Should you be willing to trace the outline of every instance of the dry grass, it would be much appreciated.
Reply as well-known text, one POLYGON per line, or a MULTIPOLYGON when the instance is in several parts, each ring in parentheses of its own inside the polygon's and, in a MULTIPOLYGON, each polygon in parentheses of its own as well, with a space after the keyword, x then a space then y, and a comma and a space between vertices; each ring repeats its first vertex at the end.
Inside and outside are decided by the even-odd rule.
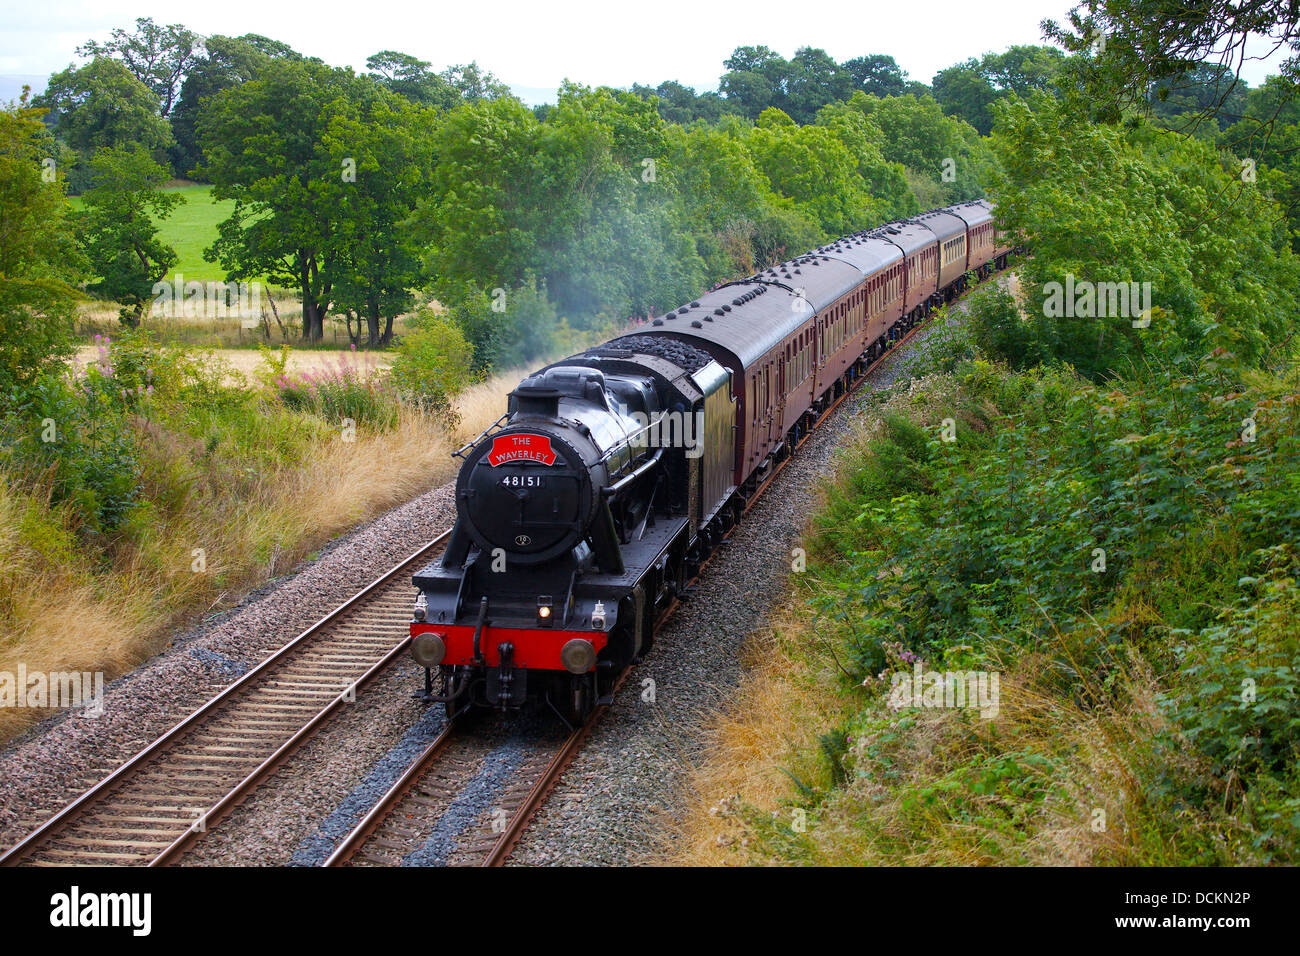
POLYGON ((730 705, 704 731, 709 743, 703 760, 690 775, 686 812, 660 862, 673 865, 718 866, 754 862, 747 852, 749 837, 736 811, 740 804, 765 814, 778 813, 796 791, 785 769, 798 759, 798 747, 807 743, 809 728, 823 725, 834 710, 834 694, 816 688, 823 680, 803 666, 791 651, 790 641, 802 635, 804 628, 790 605, 775 628, 753 635, 742 650, 742 663, 746 673, 730 705))
POLYGON ((1063 694, 1049 654, 1030 655, 1001 670, 1000 714, 987 721, 951 708, 910 712, 906 722, 864 693, 850 696, 836 680, 834 663, 815 652, 820 640, 796 598, 783 610, 777 630, 753 637, 747 651, 746 674, 733 701, 709 728, 705 759, 690 773, 688 807, 658 860, 669 865, 721 866, 799 862, 833 866, 1110 865, 1168 865, 1185 863, 1176 831, 1221 848, 1222 862, 1249 862, 1254 855, 1245 829, 1232 818, 1188 811, 1185 821, 1156 820, 1149 789, 1155 780, 1204 773, 1190 747, 1154 749, 1153 740, 1178 740, 1157 708, 1160 687, 1148 664, 1134 651, 1114 669, 1105 688, 1078 685, 1063 694), (853 740, 851 768, 869 770, 835 789, 817 776, 818 734, 875 707, 876 727, 853 740), (808 833, 790 838, 791 808, 809 805, 792 778, 813 783, 823 797, 809 813, 808 833), (974 787, 1007 758, 1015 763, 1014 789, 974 787), (881 766, 860 755, 883 752, 897 774, 887 781, 875 773, 881 766))
MULTIPOLYGON (((0 480, 0 673, 16 673, 21 662, 29 672, 79 671, 102 672, 110 681, 164 648, 175 630, 214 608, 232 605, 251 589, 288 570, 331 539, 454 477, 457 463, 450 452, 494 422, 505 409, 505 396, 523 374, 511 370, 473 387, 455 403, 461 420, 450 432, 439 418, 404 409, 395 429, 381 432, 358 431, 354 443, 335 438, 313 444, 306 460, 283 464, 264 474, 245 493, 201 496, 177 510, 164 526, 109 555, 94 555, 74 542, 67 516, 0 480), (191 570, 193 548, 205 550, 206 572, 198 575, 191 570)), ((140 421, 136 437, 148 443, 152 458, 182 467, 198 453, 172 434, 140 421)), ((0 708, 0 742, 19 733, 49 712, 24 708, 0 708)))
MULTIPOLYGON (((294 350, 289 353, 285 368, 288 373, 318 372, 337 365, 343 358, 350 364, 359 367, 363 373, 387 369, 391 366, 394 353, 389 351, 368 351, 353 353, 348 350, 294 350)), ((248 377, 263 364, 262 353, 253 349, 212 349, 205 352, 213 361, 223 363, 228 369, 248 377)), ((92 345, 80 347, 70 363, 77 369, 83 369, 98 360, 98 348, 92 345)))
MULTIPOLYGON (((328 318, 324 331, 325 340, 318 345, 307 346, 300 339, 302 316, 301 301, 295 293, 278 290, 264 291, 261 297, 262 309, 269 331, 269 340, 261 327, 244 329, 238 316, 208 314, 183 314, 168 316, 155 311, 144 320, 142 327, 156 335, 161 342, 168 344, 183 344, 215 349, 250 350, 255 357, 258 343, 276 346, 287 344, 306 351, 317 349, 346 349, 349 343, 344 323, 337 315, 328 318)), ((117 305, 96 300, 82 300, 77 311, 77 333, 85 341, 95 334, 113 335, 122 330, 117 305)), ((400 337, 407 329, 407 316, 403 315, 394 319, 394 333, 400 337)), ((429 302, 436 311, 442 308, 437 302, 429 302)))
MULTIPOLYGON (((31 501, 0 488, 0 561, 6 569, 1 584, 5 633, 0 642, 0 671, 14 673, 21 662, 30 672, 68 670, 102 672, 111 680, 166 646, 171 630, 211 608, 232 605, 245 592, 288 570, 328 540, 452 477, 452 439, 436 419, 416 413, 406 413, 393 431, 357 436, 356 442, 330 441, 316 447, 311 458, 297 465, 286 465, 260 479, 254 494, 207 501, 179 513, 184 516, 135 546, 116 553, 111 569, 96 568, 82 552, 43 554, 23 542, 24 512, 33 507, 31 501), (191 570, 193 548, 205 551, 206 570, 202 575, 191 570)), ((8 738, 45 714, 28 708, 0 709, 0 739, 8 738)))
MULTIPOLYGON (((1075 659, 1093 634, 1060 633, 1031 653, 978 665, 1000 674, 1000 713, 989 721, 955 709, 890 711, 883 691, 846 684, 839 673, 845 637, 826 622, 815 622, 810 602, 797 590, 777 613, 773 629, 750 636, 745 649, 745 672, 734 698, 707 729, 705 756, 688 776, 688 804, 657 859, 671 865, 746 865, 780 863, 835 865, 1145 865, 1188 862, 1186 844, 1214 847, 1222 863, 1256 859, 1240 821, 1222 813, 1187 811, 1185 819, 1163 819, 1151 791, 1158 782, 1212 777, 1156 706, 1162 689, 1149 664, 1132 648, 1105 668, 1106 686, 1089 685, 1096 667, 1075 659), (848 738, 847 781, 834 786, 823 734, 848 738), (794 808, 808 811, 807 833, 791 832, 794 808), (1073 680, 1062 684, 1061 661, 1073 662, 1073 680)), ((951 382, 926 378, 895 396, 881 409, 928 422, 934 407, 951 407, 951 382)), ((844 457, 831 484, 848 487, 880 420, 869 415, 844 443, 844 457)), ((1150 610, 1121 598, 1108 613, 1098 610, 1096 628, 1149 617, 1150 610)), ((805 540, 816 540, 815 522, 805 540)))

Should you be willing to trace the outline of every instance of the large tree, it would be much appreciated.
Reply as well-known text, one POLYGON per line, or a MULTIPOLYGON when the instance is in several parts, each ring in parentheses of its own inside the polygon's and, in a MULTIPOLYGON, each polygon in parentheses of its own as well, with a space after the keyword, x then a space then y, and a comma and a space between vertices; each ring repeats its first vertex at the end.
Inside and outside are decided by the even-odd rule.
POLYGON ((907 75, 898 65, 893 56, 874 54, 859 57, 846 61, 842 66, 852 79, 854 88, 867 94, 881 97, 901 95, 906 91, 907 75))
POLYGON ((42 373, 56 368, 71 351, 71 326, 76 294, 72 284, 77 278, 81 261, 67 220, 68 207, 61 175, 50 163, 54 143, 41 121, 41 110, 30 108, 25 94, 18 104, 0 108, 0 363, 0 393, 12 408, 22 398, 11 391, 29 384, 42 373))
POLYGON ((965 120, 984 136, 991 132, 993 117, 992 104, 1009 95, 1025 96, 1034 90, 1052 92, 1056 89, 1065 66, 1065 58, 1060 51, 1050 47, 1021 45, 1011 47, 1002 53, 987 53, 979 59, 972 58, 941 71, 932 79, 933 95, 947 113, 965 120))
POLYGON ((372 78, 394 92, 416 103, 449 110, 459 102, 459 95, 446 78, 433 70, 430 62, 398 51, 384 50, 367 58, 366 64, 372 78))
POLYGON ((727 71, 721 78, 719 88, 729 108, 751 118, 756 118, 765 109, 772 106, 780 107, 783 103, 789 65, 784 58, 765 46, 743 46, 736 49, 724 63, 727 71))
POLYGON ((299 290, 302 301, 302 336, 309 341, 320 340, 332 296, 337 256, 335 233, 346 212, 349 194, 348 169, 325 143, 324 134, 332 121, 352 109, 349 98, 356 79, 350 72, 333 69, 318 61, 271 61, 259 77, 211 97, 199 119, 199 133, 206 160, 197 172, 214 184, 214 197, 236 202, 230 217, 219 225, 218 238, 204 256, 223 265, 229 280, 255 280, 261 277, 299 290))
POLYGON ((212 36, 206 40, 206 54, 190 67, 169 117, 176 143, 172 153, 173 166, 178 175, 189 176, 204 161, 197 130, 198 119, 206 99, 224 90, 232 88, 255 77, 263 67, 273 59, 302 59, 289 45, 255 34, 247 34, 240 37, 212 36))
POLYGON ((432 133, 435 119, 428 108, 418 106, 376 85, 358 88, 360 100, 356 114, 339 114, 326 131, 325 142, 340 154, 350 153, 356 161, 356 173, 345 217, 340 220, 334 239, 339 250, 335 299, 338 307, 358 317, 358 336, 362 316, 367 326, 366 342, 371 346, 388 345, 392 339, 394 318, 412 306, 412 291, 422 279, 422 252, 410 224, 414 209, 429 194, 433 160, 432 133))
POLYGON ((818 110, 828 103, 846 99, 853 89, 854 78, 839 66, 824 50, 808 47, 799 48, 789 64, 783 99, 779 105, 799 124, 812 123, 818 110))
POLYGON ((882 98, 855 93, 847 105, 829 105, 818 120, 823 123, 838 110, 855 111, 870 119, 880 134, 879 152, 886 161, 899 163, 939 185, 946 202, 978 198, 983 193, 982 180, 988 169, 990 159, 987 148, 974 129, 957 117, 945 115, 933 98, 908 95, 882 98))
MULTIPOLYGON (((1076 60, 1085 95, 1080 102, 1101 119, 1114 119, 1128 107, 1146 102, 1152 89, 1177 78, 1199 64, 1219 65, 1237 76, 1250 54, 1247 47, 1253 38, 1266 38, 1273 50, 1289 51, 1290 57, 1280 63, 1279 77, 1294 90, 1300 82, 1300 5, 1293 0, 1249 0, 1170 4, 1169 0, 1087 0, 1070 10, 1068 25, 1049 20, 1042 22, 1044 34, 1071 51, 1085 55, 1076 60)), ((1220 102, 1208 105, 1206 116, 1215 114, 1234 92, 1232 84, 1219 84, 1220 102)))
POLYGON ((323 336, 325 319, 335 305, 363 311, 373 322, 401 302, 416 273, 403 223, 423 193, 432 152, 425 141, 434 119, 366 78, 310 60, 269 60, 257 77, 209 98, 198 125, 206 160, 198 172, 212 181, 216 198, 236 201, 230 217, 219 225, 218 240, 204 254, 222 265, 231 281, 263 278, 298 289, 302 300, 302 338, 314 342, 323 336))
MULTIPOLYGON (((154 94, 121 63, 114 59, 98 57, 81 68, 70 67, 50 77, 46 90, 33 102, 49 111, 45 119, 59 140, 75 151, 78 161, 84 162, 96 149, 140 145, 161 161, 173 141, 168 123, 160 116, 154 94)), ((77 192, 86 186, 87 171, 84 167, 73 171, 69 181, 77 192)))
POLYGON ((91 39, 77 49, 78 55, 89 58, 110 57, 119 59, 133 75, 148 87, 156 97, 161 115, 168 117, 179 95, 186 73, 202 56, 203 40, 199 35, 179 24, 162 26, 147 17, 137 18, 135 32, 129 32, 120 28, 113 31, 108 41, 101 43, 91 39))

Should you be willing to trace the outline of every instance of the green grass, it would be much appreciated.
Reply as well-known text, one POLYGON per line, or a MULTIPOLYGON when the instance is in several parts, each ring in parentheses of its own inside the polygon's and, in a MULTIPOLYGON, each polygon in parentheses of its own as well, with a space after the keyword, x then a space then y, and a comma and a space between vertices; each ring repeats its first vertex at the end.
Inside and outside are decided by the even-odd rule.
POLYGON ((176 208, 168 218, 159 223, 160 238, 175 249, 179 258, 173 274, 178 273, 186 280, 224 281, 224 273, 218 264, 206 262, 202 252, 216 240, 218 224, 230 215, 234 207, 234 200, 215 200, 212 196, 212 187, 208 185, 190 184, 167 190, 184 196, 185 203, 176 208))
MULTIPOLYGON (((225 275, 219 264, 205 261, 203 251, 217 239, 219 223, 230 215, 234 207, 234 200, 215 200, 212 195, 213 186, 194 183, 165 186, 166 191, 181 195, 186 201, 173 210, 168 218, 158 221, 160 238, 175 249, 179 257, 175 268, 168 278, 173 280, 178 272, 185 281, 225 281, 225 275)), ((74 195, 69 201, 74 209, 79 210, 84 207, 82 197, 74 195)))

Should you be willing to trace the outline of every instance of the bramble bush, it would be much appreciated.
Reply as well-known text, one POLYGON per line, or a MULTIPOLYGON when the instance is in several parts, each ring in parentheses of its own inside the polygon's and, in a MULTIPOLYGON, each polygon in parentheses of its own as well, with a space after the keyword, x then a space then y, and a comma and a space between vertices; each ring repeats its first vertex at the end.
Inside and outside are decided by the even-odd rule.
MULTIPOLYGON (((1300 539, 1300 396, 1288 382, 1248 372, 1221 348, 1201 357, 1152 361, 1127 381, 1093 386, 1065 368, 1012 372, 982 360, 960 365, 955 375, 916 380, 910 388, 956 426, 948 442, 940 425, 886 412, 873 436, 853 448, 816 519, 816 540, 804 597, 821 631, 847 649, 845 682, 874 684, 882 673, 919 659, 929 668, 1014 670, 1017 661, 1038 661, 1040 688, 1091 710, 1117 706, 1116 682, 1138 653, 1162 688, 1158 707, 1169 723, 1146 742, 1166 759, 1144 763, 1152 806, 1221 806, 1254 828, 1255 847, 1270 858, 1293 858, 1300 845, 1300 795, 1294 769, 1300 758, 1300 700, 1294 686, 1300 663, 1296 541, 1300 539), (1176 756, 1191 747, 1195 762, 1176 756)), ((1030 770, 1039 801, 1061 780, 1030 770)), ((878 711, 868 704, 849 733, 878 711)), ((888 769, 873 756, 872 775, 888 769)), ((1209 844, 1196 852, 1217 859, 1209 844)))

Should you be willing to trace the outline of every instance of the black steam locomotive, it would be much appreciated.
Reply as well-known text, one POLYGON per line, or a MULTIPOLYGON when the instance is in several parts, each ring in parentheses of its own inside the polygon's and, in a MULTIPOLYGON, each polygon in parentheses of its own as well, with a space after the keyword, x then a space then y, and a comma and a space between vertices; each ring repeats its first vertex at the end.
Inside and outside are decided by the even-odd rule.
POLYGON ((445 704, 450 717, 474 706, 511 710, 535 702, 575 725, 610 694, 619 673, 650 649, 657 624, 781 461, 794 452, 826 411, 898 337, 964 288, 970 273, 982 278, 1005 265, 1010 249, 1001 242, 988 203, 973 201, 846 237, 747 278, 721 286, 637 331, 549 366, 528 377, 511 393, 507 414, 465 449, 455 491, 458 517, 444 556, 412 578, 419 592, 411 629, 413 659, 425 669, 425 696, 445 704))

